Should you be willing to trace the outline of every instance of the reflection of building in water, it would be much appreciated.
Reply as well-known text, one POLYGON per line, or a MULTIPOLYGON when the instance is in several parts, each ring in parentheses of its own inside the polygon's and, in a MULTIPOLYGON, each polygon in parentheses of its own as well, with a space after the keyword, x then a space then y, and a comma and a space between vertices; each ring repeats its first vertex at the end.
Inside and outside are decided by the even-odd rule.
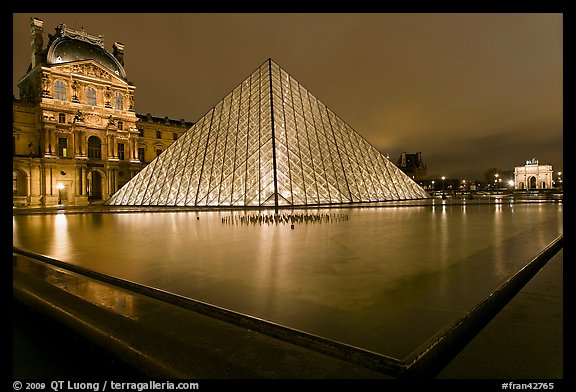
POLYGON ((53 285, 60 288, 69 293, 93 304, 99 307, 108 309, 125 317, 137 319, 137 310, 135 304, 135 298, 133 294, 108 284, 102 283, 91 279, 66 272, 55 271, 50 268, 46 268, 47 272, 44 278, 48 282, 53 285))
POLYGON ((110 310, 125 317, 136 319, 138 314, 135 304, 135 298, 133 294, 119 289, 110 285, 104 284, 86 279, 84 282, 79 282, 74 292, 70 292, 73 294, 96 305, 110 310))
POLYGON ((149 162, 191 126, 190 122, 135 114, 134 103, 135 87, 127 78, 124 68, 124 44, 114 42, 112 54, 105 49, 102 37, 71 29, 62 24, 56 27, 55 34, 48 34, 46 47, 42 20, 33 18, 31 22, 31 65, 18 83, 20 99, 13 98, 13 204, 19 205, 86 204, 90 201, 106 199, 127 182, 149 162))
POLYGON ((411 178, 416 181, 426 180, 427 170, 427 166, 422 162, 421 152, 413 153, 409 153, 403 152, 400 156, 396 164, 401 170, 411 178))
POLYGON ((90 278, 42 263, 36 261, 20 255, 15 258, 14 267, 18 272, 41 279, 56 287, 93 304, 99 307, 109 309, 116 313, 135 320, 138 316, 138 312, 136 298, 133 293, 108 284, 97 281, 90 278))
POLYGON ((551 165, 540 165, 538 161, 534 158, 525 162, 525 166, 516 166, 514 173, 515 189, 550 189, 554 186, 552 184, 553 170, 551 165))

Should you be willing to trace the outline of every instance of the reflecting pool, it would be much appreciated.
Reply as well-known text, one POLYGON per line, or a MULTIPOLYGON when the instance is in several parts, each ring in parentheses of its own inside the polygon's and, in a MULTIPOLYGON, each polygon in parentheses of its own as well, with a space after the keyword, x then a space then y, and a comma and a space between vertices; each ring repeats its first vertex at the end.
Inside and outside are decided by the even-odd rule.
POLYGON ((563 206, 555 203, 434 203, 420 206, 278 210, 283 220, 269 220, 275 211, 198 211, 14 215, 13 220, 13 245, 103 273, 151 286, 399 359, 405 358, 462 317, 510 276, 514 274, 563 232, 563 206))

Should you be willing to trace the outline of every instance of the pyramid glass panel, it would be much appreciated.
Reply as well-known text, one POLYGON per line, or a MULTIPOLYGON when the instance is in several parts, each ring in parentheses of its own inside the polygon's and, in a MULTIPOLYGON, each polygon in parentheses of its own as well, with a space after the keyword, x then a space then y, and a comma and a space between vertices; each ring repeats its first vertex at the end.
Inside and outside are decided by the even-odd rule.
POLYGON ((428 198, 430 196, 367 141, 273 61, 268 59, 178 139, 118 191, 106 203, 110 205, 220 206, 289 206, 320 205, 428 198))

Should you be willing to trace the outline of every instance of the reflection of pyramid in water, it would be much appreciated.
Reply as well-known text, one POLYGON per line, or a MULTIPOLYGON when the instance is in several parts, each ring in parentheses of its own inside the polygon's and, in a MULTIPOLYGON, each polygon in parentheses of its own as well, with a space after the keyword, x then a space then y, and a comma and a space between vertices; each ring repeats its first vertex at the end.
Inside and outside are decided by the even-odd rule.
POLYGON ((106 204, 119 205, 210 206, 286 206, 334 204, 427 198, 428 194, 275 63, 270 59, 262 65, 154 160, 110 198, 106 204))

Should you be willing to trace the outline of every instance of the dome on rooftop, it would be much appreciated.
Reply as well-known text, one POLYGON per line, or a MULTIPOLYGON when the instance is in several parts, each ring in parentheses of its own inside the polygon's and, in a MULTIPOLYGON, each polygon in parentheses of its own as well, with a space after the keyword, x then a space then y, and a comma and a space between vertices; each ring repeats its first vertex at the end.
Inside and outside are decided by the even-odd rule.
POLYGON ((48 48, 47 59, 47 63, 50 65, 86 60, 93 60, 105 67, 119 77, 126 80, 126 74, 124 69, 116 58, 102 47, 84 40, 74 38, 67 36, 56 38, 48 48))

